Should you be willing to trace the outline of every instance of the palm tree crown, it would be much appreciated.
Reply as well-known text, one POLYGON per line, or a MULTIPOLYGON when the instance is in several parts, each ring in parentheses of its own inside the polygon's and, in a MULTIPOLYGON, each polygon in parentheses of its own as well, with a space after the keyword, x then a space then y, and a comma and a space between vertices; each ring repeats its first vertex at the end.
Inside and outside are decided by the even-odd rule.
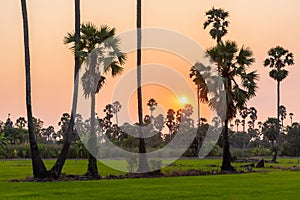
POLYGON ((229 24, 229 23, 226 19, 229 15, 230 14, 222 9, 217 9, 213 7, 212 9, 206 12, 207 19, 208 20, 204 22, 204 29, 206 29, 211 23, 212 25, 212 29, 210 30, 210 34, 212 38, 217 40, 217 42, 220 42, 223 36, 227 34, 227 28, 229 24))
POLYGON ((284 79, 288 76, 288 71, 284 69, 283 68, 288 65, 289 66, 294 64, 294 60, 293 53, 292 53, 280 46, 276 46, 278 47, 273 48, 268 51, 268 55, 269 57, 264 61, 264 65, 265 67, 269 66, 272 69, 269 74, 271 78, 272 78, 278 81, 282 81, 284 79))
POLYGON ((215 64, 217 65, 218 72, 223 81, 226 93, 227 105, 227 112, 226 119, 230 120, 235 117, 237 110, 242 110, 245 106, 247 101, 251 98, 255 96, 257 87, 258 74, 254 71, 247 73, 246 69, 255 61, 253 59, 251 49, 242 47, 239 51, 236 42, 227 41, 225 42, 219 42, 216 46, 211 48, 207 50, 207 53, 215 64))
POLYGON ((126 59, 126 55, 119 49, 119 39, 115 35, 115 29, 104 25, 99 28, 91 23, 85 23, 81 25, 80 34, 80 38, 78 46, 78 49, 75 49, 74 40, 75 42, 75 35, 72 33, 68 33, 64 40, 64 44, 73 44, 71 49, 80 56, 80 62, 82 63, 86 60, 87 62, 91 62, 94 55, 95 57, 96 67, 95 71, 92 76, 92 69, 87 68, 85 73, 82 77, 82 81, 84 89, 84 95, 89 96, 95 88, 97 93, 102 87, 105 82, 105 78, 103 74, 110 72, 113 77, 121 73, 123 69, 121 65, 125 64, 126 59), (91 80, 92 77, 94 80, 91 80))

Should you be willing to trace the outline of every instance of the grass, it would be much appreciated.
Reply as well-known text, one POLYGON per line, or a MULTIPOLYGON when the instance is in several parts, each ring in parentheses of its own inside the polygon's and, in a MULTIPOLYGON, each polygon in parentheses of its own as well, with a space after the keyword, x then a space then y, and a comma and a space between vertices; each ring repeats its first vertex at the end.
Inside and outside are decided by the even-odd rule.
MULTIPOLYGON (((16 183, 8 182, 8 180, 24 178, 31 175, 31 164, 29 160, 5 160, 0 162, 0 199, 97 199, 197 199, 295 199, 299 199, 300 193, 300 172, 290 171, 284 171, 272 168, 266 172, 245 174, 221 175, 208 176, 188 177, 155 178, 139 179, 110 180, 90 181, 55 182, 39 183, 16 183)), ((211 160, 178 160, 175 165, 165 168, 164 171, 193 169, 197 168, 206 169, 211 169, 211 165, 220 165, 220 159, 215 159, 211 160)), ((87 163, 84 159, 77 162, 73 160, 67 160, 64 171, 70 174, 84 174, 87 163)), ((120 174, 120 172, 111 169, 99 163, 98 165, 102 175, 115 174, 120 174)), ((281 159, 279 161, 282 166, 299 165, 297 159, 281 159)), ((54 160, 46 160, 47 168, 53 164, 54 160)))

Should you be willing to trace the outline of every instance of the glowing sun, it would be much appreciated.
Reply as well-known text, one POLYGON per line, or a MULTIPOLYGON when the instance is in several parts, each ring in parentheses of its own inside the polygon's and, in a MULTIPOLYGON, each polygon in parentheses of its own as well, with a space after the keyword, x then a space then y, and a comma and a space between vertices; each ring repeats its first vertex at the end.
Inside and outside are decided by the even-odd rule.
POLYGON ((187 98, 184 96, 179 99, 181 104, 184 105, 187 103, 187 98))

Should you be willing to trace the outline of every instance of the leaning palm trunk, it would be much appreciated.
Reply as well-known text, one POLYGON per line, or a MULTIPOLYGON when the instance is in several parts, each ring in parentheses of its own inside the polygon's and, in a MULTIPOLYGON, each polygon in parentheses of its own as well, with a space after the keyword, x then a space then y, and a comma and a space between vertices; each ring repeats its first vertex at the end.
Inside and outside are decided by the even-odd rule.
MULTIPOLYGON (((74 80, 73 99, 71 116, 67 134, 66 133, 66 138, 64 141, 63 147, 59 156, 56 162, 50 171, 50 175, 56 178, 60 176, 62 169, 67 158, 68 152, 72 141, 74 126, 76 111, 77 102, 78 96, 78 83, 79 85, 78 75, 80 67, 80 58, 76 52, 75 52, 75 58, 74 56, 75 61, 74 80)), ((80 36, 80 0, 75 0, 75 48, 76 46, 77 48, 79 42, 80 36)))
POLYGON ((22 12, 23 21, 24 37, 24 42, 25 60, 26 82, 26 105, 27 111, 28 125, 28 129, 30 145, 31 150, 32 162, 32 166, 34 177, 35 178, 46 178, 48 175, 48 173, 42 159, 39 151, 38 148, 34 131, 33 120, 32 115, 31 94, 31 87, 30 66, 30 54, 29 49, 28 20, 27 15, 26 0, 21 0, 22 12))
POLYGON ((142 127, 143 121, 142 98, 141 79, 141 50, 142 46, 141 44, 142 40, 141 25, 141 9, 142 5, 141 0, 137 0, 137 84, 138 88, 137 89, 138 105, 138 109, 139 127, 140 125, 139 132, 139 138, 140 136, 139 143, 139 162, 138 171, 141 172, 145 172, 149 170, 148 163, 146 155, 146 151, 144 135, 143 136, 141 125, 142 127))

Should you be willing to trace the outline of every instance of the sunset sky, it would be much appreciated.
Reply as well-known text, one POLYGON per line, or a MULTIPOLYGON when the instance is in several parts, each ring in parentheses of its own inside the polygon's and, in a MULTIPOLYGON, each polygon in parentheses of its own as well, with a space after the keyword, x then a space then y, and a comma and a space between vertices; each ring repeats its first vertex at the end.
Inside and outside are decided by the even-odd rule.
MULTIPOLYGON (((275 0, 214 0, 143 0, 143 27, 153 27, 173 30, 193 40, 205 49, 214 45, 215 41, 210 38, 209 30, 203 30, 203 23, 205 19, 205 12, 214 6, 229 11, 229 32, 224 39, 235 40, 240 47, 244 45, 252 48, 256 61, 251 68, 260 74, 259 89, 256 96, 247 105, 257 107, 259 121, 265 121, 268 116, 276 116, 276 82, 268 76, 269 69, 263 67, 263 62, 270 48, 280 45, 294 53, 295 57, 295 65, 287 68, 290 76, 281 83, 281 104, 285 105, 288 113, 293 111, 295 120, 300 121, 300 110, 299 103, 300 93, 298 87, 300 83, 296 74, 300 74, 300 70, 298 62, 300 53, 300 25, 300 2, 296 0, 279 1, 275 0)), ((73 0, 29 0, 27 4, 29 18, 32 84, 33 115, 45 121, 45 126, 56 125, 64 112, 70 112, 72 100, 73 74, 73 59, 71 51, 63 43, 63 38, 66 33, 74 31, 74 9, 73 0)), ((5 121, 9 112, 13 121, 20 116, 26 116, 25 97, 25 83, 22 21, 20 0, 0 0, 0 17, 1 21, 0 34, 0 55, 1 59, 0 76, 0 120, 5 121)), ((97 25, 106 24, 117 29, 117 33, 123 33, 134 29, 136 20, 135 16, 136 0, 81 0, 81 21, 86 22, 90 21, 97 25)), ((163 65, 177 72, 187 79, 191 64, 184 59, 165 51, 144 50, 143 55, 143 64, 152 66, 163 65)), ((190 92, 174 94, 168 89, 153 84, 145 87, 144 96, 145 103, 150 98, 155 98, 161 106, 158 110, 162 111, 171 108, 177 109, 179 105, 175 96, 189 96, 190 92)), ((108 79, 106 86, 97 96, 98 112, 101 113, 101 105, 111 103, 111 94, 118 82, 135 67, 135 52, 130 52, 128 56, 128 60, 123 74, 115 79, 108 79)), ((128 97, 131 106, 128 106, 134 122, 136 118, 135 94, 133 91, 128 97)), ((173 80, 171 76, 165 75, 166 79, 173 80)), ((144 108, 147 115, 149 108, 144 108)), ((134 85, 135 80, 130 79, 134 85)), ((171 41, 175 44, 179 41, 171 41)), ((191 87, 195 87, 188 81, 191 87)), ((289 118, 285 123, 289 124, 289 118)), ((193 101, 190 96, 188 100, 193 101)), ((204 112, 209 112, 204 108, 204 112)))

